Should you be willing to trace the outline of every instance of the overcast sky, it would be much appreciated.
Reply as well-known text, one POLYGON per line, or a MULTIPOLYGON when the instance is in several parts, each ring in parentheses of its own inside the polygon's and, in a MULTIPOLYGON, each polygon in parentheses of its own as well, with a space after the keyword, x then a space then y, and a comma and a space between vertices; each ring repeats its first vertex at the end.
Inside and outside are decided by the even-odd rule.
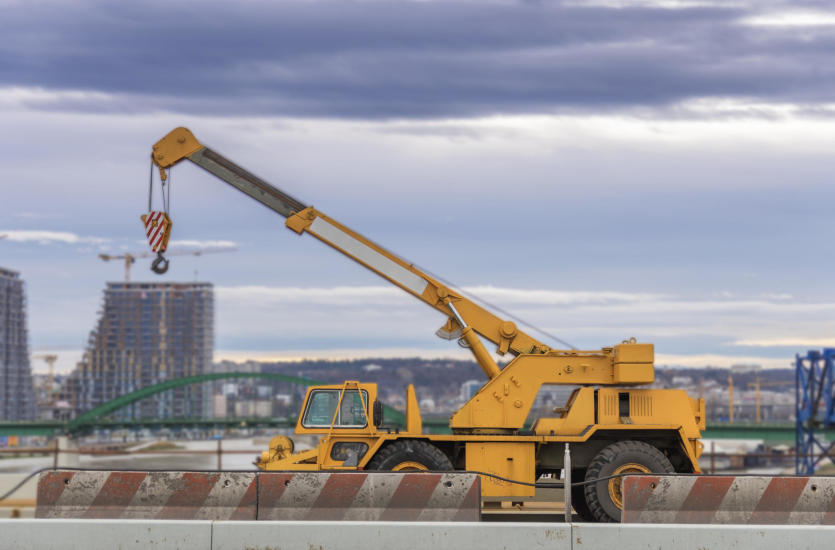
MULTIPOLYGON (((795 353, 835 343, 833 220, 835 157, 835 11, 825 2, 647 0, 582 2, 430 1, 40 2, 0 0, 0 235, 0 266, 20 271, 27 284, 32 351, 60 350, 64 370, 78 358, 96 318, 105 282, 123 278, 122 264, 98 260, 98 252, 145 251, 139 215, 146 209, 149 147, 175 126, 189 126, 200 140, 283 189, 416 263, 581 348, 594 349, 632 337, 655 344, 658 365, 788 365, 795 353)), ((432 335, 445 319, 312 239, 286 230, 281 218, 191 165, 173 169, 173 239, 181 249, 202 245, 238 251, 197 257, 173 257, 168 275, 156 277, 143 259, 132 268, 134 280, 209 281, 216 285, 216 358, 390 355, 461 356, 461 349, 432 335)))

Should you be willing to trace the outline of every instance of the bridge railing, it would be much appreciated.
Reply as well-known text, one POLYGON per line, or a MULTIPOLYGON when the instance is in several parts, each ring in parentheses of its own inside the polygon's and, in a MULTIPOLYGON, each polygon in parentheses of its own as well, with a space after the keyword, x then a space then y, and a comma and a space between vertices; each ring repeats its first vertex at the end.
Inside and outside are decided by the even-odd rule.
POLYGON ((261 453, 266 447, 243 449, 237 449, 223 448, 222 440, 218 439, 216 449, 160 449, 154 448, 130 450, 126 449, 102 448, 89 447, 85 448, 66 444, 62 446, 59 441, 65 438, 56 438, 50 445, 41 447, 26 447, 0 448, 0 455, 35 456, 53 456, 53 468, 68 462, 61 459, 67 455, 78 456, 82 455, 91 456, 119 456, 178 455, 217 455, 217 470, 222 470, 222 455, 241 454, 255 456, 261 453))
MULTIPOLYGON (((232 455, 236 454, 257 456, 267 447, 243 449, 224 447, 222 440, 217 440, 216 449, 126 449, 64 446, 60 446, 56 440, 51 445, 39 447, 0 448, 0 456, 6 455, 23 457, 28 456, 53 456, 53 466, 67 463, 61 459, 61 455, 83 456, 137 456, 160 455, 215 455, 217 459, 217 469, 221 471, 223 464, 223 455, 232 455)), ((746 453, 736 452, 720 452, 713 450, 703 452, 701 459, 704 472, 710 474, 728 469, 737 471, 765 467, 792 467, 795 459, 802 456, 793 452, 779 453, 757 452, 746 453)))

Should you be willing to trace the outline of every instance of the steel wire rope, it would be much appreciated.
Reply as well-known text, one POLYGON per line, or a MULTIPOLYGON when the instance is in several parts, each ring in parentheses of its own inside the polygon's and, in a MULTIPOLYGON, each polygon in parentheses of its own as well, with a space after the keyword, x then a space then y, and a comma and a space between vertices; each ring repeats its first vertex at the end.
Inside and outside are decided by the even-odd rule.
POLYGON ((148 206, 148 212, 150 213, 152 210, 153 183, 154 167, 153 156, 151 156, 150 168, 149 181, 148 206))
MULTIPOLYGON (((10 490, 0 496, 0 501, 5 500, 36 475, 46 471, 64 471, 95 472, 99 471, 120 472, 134 472, 138 470, 129 468, 121 469, 110 469, 104 470, 96 468, 64 467, 49 466, 33 471, 10 490)), ((492 478, 513 484, 538 488, 564 488, 565 482, 547 483, 533 483, 507 478, 493 473, 474 470, 459 470, 457 471, 430 471, 425 473, 448 473, 475 474, 492 478)), ((607 480, 629 476, 673 475, 679 477, 693 476, 701 474, 683 473, 670 474, 648 473, 622 473, 578 482, 571 483, 571 487, 583 486, 607 480)), ((207 473, 262 473, 258 470, 176 470, 180 472, 207 473)), ((746 474, 714 474, 713 477, 746 477, 746 474)), ((173 471, 168 469, 144 469, 140 471, 150 473, 173 471)), ((277 471, 269 473, 297 473, 292 471, 277 471)), ((758 477, 755 473, 748 476, 758 477)))
POLYGON ((425 273, 459 292, 464 296, 487 307, 495 310, 522 325, 526 326, 536 332, 559 343, 573 350, 577 350, 577 347, 558 337, 515 315, 500 307, 493 304, 474 294, 463 291, 460 287, 416 263, 409 260, 403 256, 394 252, 382 245, 375 243, 374 244, 383 250, 409 266, 425 273))
POLYGON ((8 498, 25 484, 33 477, 38 474, 42 472, 52 470, 57 468, 50 466, 33 471, 30 474, 8 491, 0 496, 0 502, 8 498))
POLYGON ((452 283, 424 268, 416 264, 411 265, 435 278, 459 292, 466 297, 476 302, 479 302, 487 307, 497 311, 520 324, 525 326, 573 350, 577 349, 576 347, 564 340, 544 330, 498 306, 478 296, 471 292, 466 292, 452 283))
POLYGON ((166 214, 170 214, 170 203, 172 186, 173 176, 173 166, 168 168, 167 175, 167 182, 168 188, 166 193, 166 181, 161 181, 163 196, 163 201, 165 212, 166 214))
POLYGON ((384 247, 377 245, 381 248, 404 263, 414 268, 427 274, 459 292, 464 296, 487 307, 495 310, 522 325, 573 350, 577 350, 578 348, 564 340, 550 333, 496 305, 489 302, 473 293, 466 292, 453 283, 427 269, 384 247))

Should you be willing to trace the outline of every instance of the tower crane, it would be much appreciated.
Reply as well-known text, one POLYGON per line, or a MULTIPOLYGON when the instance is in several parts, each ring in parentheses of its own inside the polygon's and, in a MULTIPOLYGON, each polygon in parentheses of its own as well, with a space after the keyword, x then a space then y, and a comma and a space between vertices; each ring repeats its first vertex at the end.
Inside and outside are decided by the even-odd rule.
POLYGON ((52 405, 53 399, 52 399, 54 384, 54 365, 58 357, 56 354, 39 354, 31 356, 34 359, 42 359, 48 364, 48 376, 45 391, 48 403, 52 405))
MULTIPOLYGON (((131 265, 135 262, 137 258, 147 258, 157 255, 143 251, 142 253, 127 253, 115 255, 99 253, 98 257, 104 261, 119 260, 124 260, 125 276, 125 282, 130 282, 130 271, 131 265)), ((221 249, 207 249, 185 250, 178 250, 167 252, 168 255, 177 256, 201 256, 207 254, 233 252, 237 250, 236 248, 225 248, 221 249)))
POLYGON ((728 378, 728 389, 729 411, 729 423, 733 424, 734 420, 734 394, 733 379, 732 374, 729 373, 728 378))
POLYGON ((755 418, 756 424, 760 424, 762 419, 761 414, 761 392, 760 394, 761 387, 776 387, 796 384, 795 381, 791 380, 781 381, 772 381, 762 382, 760 376, 756 376, 755 382, 748 382, 748 388, 755 387, 755 418))

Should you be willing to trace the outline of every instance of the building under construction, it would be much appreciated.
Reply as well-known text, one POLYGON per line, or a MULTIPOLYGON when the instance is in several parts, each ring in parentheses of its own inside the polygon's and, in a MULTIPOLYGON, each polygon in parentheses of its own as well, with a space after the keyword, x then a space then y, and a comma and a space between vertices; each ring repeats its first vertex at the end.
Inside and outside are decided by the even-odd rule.
MULTIPOLYGON (((121 282, 107 284, 97 325, 90 335, 84 357, 73 376, 74 404, 77 414, 131 392, 167 380, 206 373, 212 363, 214 315, 213 286, 209 283, 168 283, 121 282)), ((145 399, 115 413, 121 419, 202 417, 207 410, 210 397, 200 384, 176 389, 145 399)))
POLYGON ((0 268, 0 420, 34 420, 35 410, 34 395, 28 349, 28 335, 26 319, 26 306, 23 281, 17 272, 0 268))

